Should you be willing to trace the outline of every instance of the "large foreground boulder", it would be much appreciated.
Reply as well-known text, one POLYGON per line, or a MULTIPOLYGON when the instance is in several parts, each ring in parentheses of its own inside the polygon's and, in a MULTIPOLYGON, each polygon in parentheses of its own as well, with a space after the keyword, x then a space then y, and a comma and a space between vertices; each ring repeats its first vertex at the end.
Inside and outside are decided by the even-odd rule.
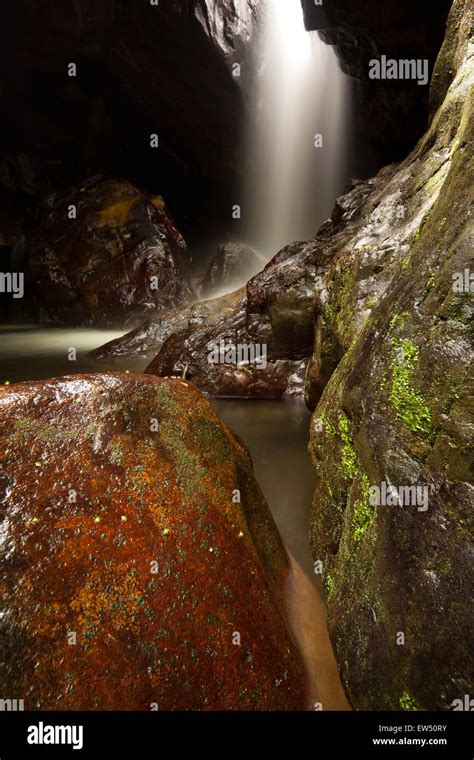
POLYGON ((92 178, 81 186, 48 197, 39 207, 30 223, 33 231, 27 245, 30 277, 35 296, 41 306, 44 317, 59 323, 73 325, 94 325, 102 327, 133 324, 157 311, 181 305, 190 299, 191 291, 180 265, 180 257, 187 246, 175 227, 161 196, 148 197, 126 180, 104 180, 92 178))
POLYGON ((306 684, 303 667, 290 640, 277 603, 289 566, 264 498, 256 485, 248 453, 221 422, 204 397, 192 386, 180 380, 117 373, 66 377, 3 387, 0 394, 2 534, 1 541, 0 695, 25 699, 25 709, 109 709, 122 710, 179 709, 304 709, 306 684))
POLYGON ((402 165, 389 167, 368 183, 357 183, 349 195, 340 200, 327 233, 334 254, 324 279, 325 293, 318 310, 316 348, 307 372, 306 397, 316 408, 312 419, 310 451, 318 478, 310 520, 312 555, 325 566, 329 628, 351 704, 358 709, 453 709, 474 691, 474 660, 472 644, 474 460, 473 313, 474 227, 472 221, 474 175, 473 170, 474 72, 468 2, 458 0, 453 4, 447 38, 435 70, 435 96, 440 104, 427 133, 402 165), (446 83, 441 95, 439 82, 446 83))

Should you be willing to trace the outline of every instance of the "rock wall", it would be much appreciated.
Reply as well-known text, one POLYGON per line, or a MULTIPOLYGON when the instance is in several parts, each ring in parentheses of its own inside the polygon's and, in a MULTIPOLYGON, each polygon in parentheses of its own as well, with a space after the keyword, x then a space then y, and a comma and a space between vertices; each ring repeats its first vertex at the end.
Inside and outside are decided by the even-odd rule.
POLYGON ((325 278, 325 303, 318 318, 315 353, 307 374, 307 398, 317 406, 312 419, 310 451, 318 478, 312 510, 310 536, 314 558, 324 561, 329 627, 349 699, 356 709, 449 709, 453 701, 473 692, 472 616, 468 599, 472 599, 472 509, 474 504, 473 311, 473 222, 473 49, 467 1, 456 0, 450 14, 448 34, 436 67, 432 90, 433 102, 440 104, 425 135, 402 165, 386 167, 374 180, 358 184, 338 203, 332 224, 331 244, 336 250, 325 278))
POLYGON ((257 12, 253 0, 227 0, 223 3, 200 0, 168 0, 156 4, 118 0, 33 3, 19 0, 5 8, 0 33, 1 90, 4 115, 2 149, 15 186, 40 195, 77 182, 95 171, 105 171, 111 176, 123 176, 153 192, 165 195, 175 214, 183 218, 183 225, 225 225, 240 170, 239 141, 244 108, 239 81, 232 74, 230 64, 251 41, 257 12), (154 132, 160 135, 160 150, 150 150, 150 137, 154 132), (76 63, 76 76, 68 76, 68 64, 76 63))
POLYGON ((444 35, 446 20, 452 0, 440 0, 434 4, 407 0, 388 1, 381 3, 376 0, 356 4, 350 0, 334 0, 317 5, 311 0, 302 0, 306 28, 318 31, 325 42, 334 46, 344 71, 354 77, 357 121, 359 129, 372 146, 375 160, 379 165, 404 157, 426 128, 429 108, 429 88, 407 80, 372 81, 368 76, 370 59, 384 55, 398 59, 427 58, 431 75, 444 35))

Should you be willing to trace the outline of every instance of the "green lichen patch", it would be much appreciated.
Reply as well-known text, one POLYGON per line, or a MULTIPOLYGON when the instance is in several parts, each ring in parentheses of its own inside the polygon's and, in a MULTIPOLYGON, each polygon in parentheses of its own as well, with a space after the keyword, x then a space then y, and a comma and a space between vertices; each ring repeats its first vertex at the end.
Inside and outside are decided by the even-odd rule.
POLYGON ((419 357, 419 349, 410 339, 392 340, 393 355, 391 363, 392 381, 389 399, 396 412, 397 417, 413 432, 425 435, 430 433, 432 426, 432 415, 429 406, 421 393, 412 387, 412 376, 419 357))
POLYGON ((337 436, 337 431, 330 418, 324 413, 322 413, 319 418, 320 422, 321 422, 322 428, 328 435, 337 436))
POLYGON ((369 528, 375 520, 375 509, 370 503, 370 481, 365 472, 362 477, 362 491, 361 498, 354 503, 353 526, 353 538, 355 543, 359 543, 366 533, 369 528))
POLYGON ((408 691, 404 691, 399 700, 400 708, 405 711, 414 711, 421 710, 416 700, 408 691))
POLYGON ((339 434, 343 443, 342 450, 341 466, 344 478, 348 480, 352 480, 355 478, 359 465, 357 455, 353 446, 352 438, 350 433, 349 422, 348 418, 343 413, 339 417, 339 434))
POLYGON ((394 331, 398 328, 403 328, 406 321, 410 316, 409 312, 398 313, 397 311, 391 319, 389 323, 390 330, 394 331))
POLYGON ((328 601, 331 597, 334 589, 334 579, 331 573, 327 572, 325 579, 325 584, 326 594, 328 601))
POLYGON ((109 447, 109 460, 111 464, 119 466, 122 464, 123 456, 123 446, 118 442, 112 442, 109 447))
POLYGON ((76 433, 74 430, 69 430, 63 429, 55 425, 29 418, 19 418, 15 423, 15 435, 21 438, 25 437, 37 440, 44 443, 62 439, 67 440, 75 439, 76 433))

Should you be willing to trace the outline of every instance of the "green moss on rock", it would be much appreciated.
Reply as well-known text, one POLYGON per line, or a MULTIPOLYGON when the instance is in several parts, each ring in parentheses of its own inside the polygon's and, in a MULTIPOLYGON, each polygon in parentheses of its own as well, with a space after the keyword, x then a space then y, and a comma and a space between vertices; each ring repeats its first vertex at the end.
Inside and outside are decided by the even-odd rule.
POLYGON ((408 691, 404 691, 399 700, 400 708, 405 711, 416 711, 421 710, 416 700, 408 691))
POLYGON ((392 377, 392 385, 389 397, 390 401, 396 412, 398 418, 413 432, 426 435, 430 433, 432 426, 432 418, 431 411, 423 395, 412 387, 412 376, 419 358, 419 349, 413 342, 407 339, 391 342, 394 352, 391 363, 392 377))
POLYGON ((363 538, 370 526, 374 522, 375 516, 375 509, 370 503, 370 481, 365 472, 362 477, 362 497, 355 502, 354 506, 353 525, 354 529, 353 534, 354 541, 357 543, 363 538))
POLYGON ((343 413, 339 417, 339 434, 343 443, 342 452, 341 466, 344 476, 348 480, 353 480, 355 477, 359 466, 357 454, 353 446, 353 442, 351 437, 348 418, 343 413))

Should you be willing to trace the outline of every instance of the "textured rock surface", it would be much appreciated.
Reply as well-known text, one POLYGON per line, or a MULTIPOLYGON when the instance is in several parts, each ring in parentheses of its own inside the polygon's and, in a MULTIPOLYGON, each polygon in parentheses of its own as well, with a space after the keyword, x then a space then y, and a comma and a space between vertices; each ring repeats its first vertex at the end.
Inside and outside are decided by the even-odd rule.
POLYGON ((314 320, 313 302, 316 268, 312 266, 304 251, 300 258, 291 255, 292 250, 301 248, 300 244, 294 244, 281 252, 257 275, 247 283, 245 295, 228 315, 213 325, 188 329, 171 336, 146 371, 160 375, 167 375, 187 367, 187 375, 200 389, 213 396, 280 398, 286 396, 302 395, 305 367, 313 346, 314 320), (242 351, 243 362, 224 351, 218 363, 210 362, 209 357, 215 347, 221 346, 242 351), (245 361, 253 346, 254 357, 264 356, 264 362, 245 361))
POLYGON ((218 252, 209 264, 202 285, 201 295, 205 297, 210 297, 222 290, 239 287, 262 267, 263 263, 256 255, 253 250, 244 244, 236 243, 225 243, 218 247, 218 252))
POLYGON ((317 6, 310 0, 302 0, 307 29, 320 30, 320 37, 335 48, 344 70, 355 78, 358 120, 362 131, 376 149, 376 157, 386 162, 404 156, 426 128, 428 109, 428 86, 419 86, 416 82, 405 80, 372 81, 368 78, 369 61, 382 55, 398 59, 428 59, 431 73, 444 36, 445 24, 452 0, 443 0, 429 5, 403 0, 381 3, 375 0, 355 4, 352 0, 336 0, 317 6))
POLYGON ((312 555, 325 563, 329 627, 349 699, 358 709, 449 709, 452 701, 472 692, 474 681, 472 642, 472 508, 474 504, 474 459, 472 291, 454 289, 457 276, 473 270, 473 55, 467 1, 454 2, 446 43, 437 65, 432 97, 440 105, 426 134, 403 164, 387 167, 372 181, 357 184, 339 203, 329 226, 327 248, 335 247, 324 280, 325 293, 318 317, 315 353, 307 373, 307 396, 314 406, 325 389, 313 416, 310 449, 318 480, 311 516, 312 555), (374 506, 370 499, 371 487, 393 486, 426 488, 417 504, 374 506))
POLYGON ((147 321, 123 336, 113 340, 91 352, 91 356, 97 359, 144 357, 150 359, 155 356, 170 336, 185 329, 205 325, 211 325, 233 313, 234 308, 244 295, 245 290, 241 289, 221 297, 199 302, 189 306, 165 312, 163 315, 147 321))
POLYGON ((0 622, 0 693, 25 698, 25 709, 84 709, 149 710, 153 702, 161 709, 292 709, 305 707, 305 681, 301 663, 291 643, 270 587, 282 588, 288 570, 286 558, 266 503, 254 479, 248 454, 221 422, 204 397, 189 383, 140 375, 77 375, 0 388, 1 440, 2 532, 0 578, 2 614, 0 622), (241 504, 233 503, 234 488, 241 491, 241 504), (241 646, 232 644, 234 632, 240 632, 241 646), (76 634, 75 646, 67 640, 71 631, 76 634), (151 431, 151 420, 158 420, 157 431, 151 431))
POLYGON ((314 240, 287 246, 246 286, 246 294, 232 315, 210 328, 189 329, 171 337, 147 371, 165 375, 186 366, 195 383, 213 395, 271 396, 300 391, 301 368, 315 347, 306 372, 305 395, 314 412, 310 449, 319 480, 311 515, 311 540, 314 557, 325 561, 330 629, 351 703, 358 708, 445 708, 473 688, 468 608, 464 597, 473 591, 468 569, 473 449, 472 388, 467 381, 472 370, 472 293, 453 293, 453 274, 472 269, 472 58, 466 2, 454 4, 446 42, 436 65, 431 94, 432 108, 440 104, 427 133, 405 161, 385 167, 375 178, 351 183, 314 240), (268 368, 253 371, 231 364, 208 364, 208 346, 224 340, 237 344, 260 343, 268 346, 268 368), (429 488, 429 508, 424 513, 415 506, 370 508, 369 487, 383 483, 429 488), (397 632, 405 633, 406 645, 397 647, 397 632), (453 642, 452 630, 460 631, 453 642))
POLYGON ((185 249, 185 242, 175 227, 162 198, 145 196, 126 180, 101 181, 94 178, 70 191, 49 196, 37 209, 35 219, 31 221, 33 232, 27 243, 27 255, 30 279, 37 299, 49 319, 64 324, 90 324, 103 326, 134 323, 151 312, 177 306, 190 299, 191 292, 180 265, 180 255, 185 249), (76 219, 69 218, 70 205, 76 206, 76 219))

